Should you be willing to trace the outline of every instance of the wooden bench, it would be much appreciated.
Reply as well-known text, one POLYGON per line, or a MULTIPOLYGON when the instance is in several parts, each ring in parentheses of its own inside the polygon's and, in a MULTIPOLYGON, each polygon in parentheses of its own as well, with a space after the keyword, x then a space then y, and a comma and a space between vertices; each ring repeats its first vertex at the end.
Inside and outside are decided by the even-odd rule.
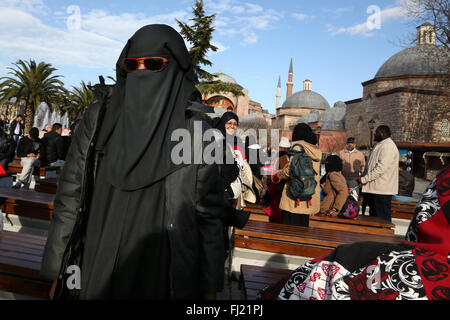
POLYGON ((266 267, 248 265, 242 264, 240 268, 240 272, 239 287, 243 291, 245 300, 255 300, 257 295, 259 291, 263 289, 267 286, 273 285, 285 277, 291 274, 292 271, 287 269, 281 269, 266 267))
POLYGON ((404 202, 392 201, 391 204, 391 214, 392 218, 404 219, 411 220, 415 213, 415 209, 418 203, 414 202, 404 202))
MULTIPOLYGON (((33 175, 41 177, 47 177, 56 176, 56 173, 59 168, 60 167, 46 166, 42 166, 40 167, 35 167, 33 171, 33 175)), ((20 174, 22 171, 22 165, 16 162, 12 162, 8 164, 8 172, 15 174, 20 174)))
POLYGON ((39 275, 46 238, 37 236, 19 233, 4 231, 0 233, 0 290, 37 298, 48 299, 51 285, 51 282, 40 279, 39 275))
POLYGON ((16 189, 10 188, 0 188, 0 208, 4 213, 9 214, 47 220, 51 220, 53 213, 53 204, 55 195, 46 193, 42 193, 31 190, 16 189))
MULTIPOLYGON (((417 202, 407 202, 391 201, 391 216, 392 218, 403 219, 411 220, 415 213, 415 207, 417 206, 417 202)), ((362 197, 359 198, 359 204, 361 208, 362 202, 362 197)))
POLYGON ((235 229, 234 247, 240 248, 306 257, 311 258, 319 257, 329 253, 335 248, 340 245, 366 241, 394 243, 399 243, 403 241, 403 237, 393 235, 389 236, 385 235, 377 235, 346 231, 320 228, 304 227, 260 221, 249 220, 243 229, 235 229))
POLYGON ((38 192, 40 192, 52 194, 56 194, 56 192, 58 185, 58 178, 47 178, 45 179, 41 179, 37 181, 36 182, 34 190, 38 192))
MULTIPOLYGON (((369 234, 388 235, 394 235, 395 231, 395 225, 381 218, 360 215, 354 219, 347 219, 336 217, 332 217, 310 216, 309 226, 312 227, 357 232, 369 234)), ((268 215, 262 210, 262 206, 253 204, 248 204, 243 210, 250 212, 250 220, 259 221, 269 221, 268 215)))

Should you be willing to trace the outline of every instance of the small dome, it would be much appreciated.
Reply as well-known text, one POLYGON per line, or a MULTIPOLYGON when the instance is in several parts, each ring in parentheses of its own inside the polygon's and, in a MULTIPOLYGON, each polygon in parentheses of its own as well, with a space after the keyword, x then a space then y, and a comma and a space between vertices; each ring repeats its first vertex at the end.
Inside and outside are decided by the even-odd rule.
POLYGON ((304 90, 294 94, 288 98, 286 100, 283 104, 281 108, 293 108, 314 109, 325 110, 330 108, 329 104, 324 97, 317 93, 311 90, 304 90))
POLYGON ((378 71, 375 76, 375 78, 380 78, 400 76, 417 75, 448 74, 448 66, 450 55, 445 48, 432 44, 423 44, 405 49, 394 55, 385 62, 378 71))
POLYGON ((312 110, 310 113, 303 116, 297 121, 297 124, 302 123, 306 123, 306 124, 319 121, 320 115, 319 111, 317 110, 312 110))
POLYGON ((346 102, 341 101, 337 101, 333 106, 333 108, 345 108, 348 106, 344 103, 346 102))
POLYGON ((341 121, 331 120, 329 121, 325 121, 321 126, 321 130, 338 131, 344 131, 345 129, 344 123, 341 121))
POLYGON ((340 107, 335 105, 333 108, 329 109, 322 113, 319 117, 319 121, 324 121, 322 122, 329 121, 341 121, 345 118, 346 112, 346 108, 340 107))
POLYGON ((233 84, 238 85, 237 81, 232 77, 226 74, 219 71, 219 73, 214 74, 214 80, 219 80, 225 83, 229 83, 233 84))

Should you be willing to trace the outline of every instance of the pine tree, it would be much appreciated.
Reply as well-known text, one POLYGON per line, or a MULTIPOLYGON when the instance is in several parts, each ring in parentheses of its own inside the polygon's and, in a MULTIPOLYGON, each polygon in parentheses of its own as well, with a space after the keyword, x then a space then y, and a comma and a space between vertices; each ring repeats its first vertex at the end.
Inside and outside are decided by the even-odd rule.
POLYGON ((177 19, 176 20, 181 30, 180 32, 184 38, 188 41, 191 46, 189 53, 191 57, 194 71, 199 81, 205 80, 206 81, 212 81, 214 76, 202 69, 202 65, 208 66, 212 66, 212 63, 206 57, 210 50, 214 52, 219 49, 211 43, 212 38, 212 34, 215 29, 212 25, 217 14, 207 15, 206 16, 202 0, 196 0, 195 6, 192 8, 193 10, 194 17, 190 20, 194 22, 192 26, 190 26, 186 23, 182 22, 177 19))

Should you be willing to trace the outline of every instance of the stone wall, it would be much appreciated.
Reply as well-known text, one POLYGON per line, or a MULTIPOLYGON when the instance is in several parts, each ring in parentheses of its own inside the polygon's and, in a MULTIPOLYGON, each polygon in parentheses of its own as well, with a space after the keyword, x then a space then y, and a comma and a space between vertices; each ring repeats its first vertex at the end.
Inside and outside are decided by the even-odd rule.
POLYGON ((390 127, 393 139, 400 142, 419 143, 439 143, 450 142, 450 136, 442 136, 441 131, 442 120, 450 118, 450 96, 444 88, 445 79, 441 77, 423 76, 419 77, 406 77, 382 80, 373 80, 363 83, 364 88, 363 98, 347 102, 347 106, 345 126, 348 136, 355 137, 358 146, 370 146, 370 130, 367 123, 371 119, 375 120, 375 128, 380 125, 386 125, 390 127))
POLYGON ((441 143, 450 142, 450 136, 443 136, 441 133, 441 124, 444 119, 450 120, 450 96, 412 93, 406 92, 402 94, 403 120, 403 132, 401 141, 405 142, 416 143, 420 142, 425 143, 441 143))

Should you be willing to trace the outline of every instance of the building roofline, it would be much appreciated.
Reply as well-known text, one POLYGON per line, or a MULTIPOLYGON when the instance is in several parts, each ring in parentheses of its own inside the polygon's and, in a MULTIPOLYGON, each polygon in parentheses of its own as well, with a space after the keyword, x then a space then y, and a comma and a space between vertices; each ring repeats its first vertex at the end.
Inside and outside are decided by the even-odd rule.
POLYGON ((363 87, 373 83, 380 81, 400 80, 401 79, 421 79, 438 78, 442 78, 449 77, 450 75, 448 74, 435 74, 431 75, 406 75, 390 77, 374 78, 370 80, 361 83, 363 87))
POLYGON ((381 92, 377 92, 375 95, 379 97, 399 92, 416 93, 428 95, 450 96, 450 93, 445 91, 430 89, 419 88, 409 87, 400 87, 381 92))

